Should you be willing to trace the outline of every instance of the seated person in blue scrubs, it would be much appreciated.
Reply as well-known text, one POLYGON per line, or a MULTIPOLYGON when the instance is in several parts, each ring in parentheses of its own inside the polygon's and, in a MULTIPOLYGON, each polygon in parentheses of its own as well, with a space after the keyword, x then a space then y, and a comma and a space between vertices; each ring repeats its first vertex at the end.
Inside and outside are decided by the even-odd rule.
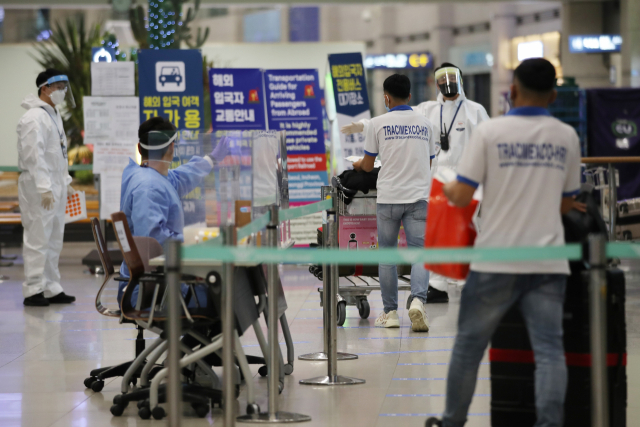
MULTIPOLYGON (((187 163, 171 170, 169 168, 174 157, 174 146, 179 134, 170 122, 161 117, 154 117, 141 124, 138 134, 139 138, 138 150, 142 158, 141 165, 131 160, 123 172, 122 178, 120 210, 125 213, 133 236, 141 236, 152 237, 162 245, 168 239, 183 240, 184 216, 181 198, 196 188, 211 171, 214 163, 211 156, 224 157, 224 152, 217 156, 216 150, 211 154, 203 157, 195 156, 187 163)), ((122 263, 119 275, 128 278, 129 274, 126 264, 122 263)), ((118 302, 122 299, 126 282, 121 282, 118 294, 118 302)), ((131 302, 135 303, 138 291, 134 291, 131 302)))

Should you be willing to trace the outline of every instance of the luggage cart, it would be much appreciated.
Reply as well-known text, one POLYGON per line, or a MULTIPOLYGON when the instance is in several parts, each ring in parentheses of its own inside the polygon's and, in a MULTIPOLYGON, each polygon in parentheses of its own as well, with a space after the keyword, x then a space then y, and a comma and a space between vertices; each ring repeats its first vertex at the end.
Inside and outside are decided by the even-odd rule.
MULTIPOLYGON (((339 225, 339 235, 340 249, 355 250, 375 250, 378 246, 377 237, 376 214, 377 193, 374 189, 365 194, 359 191, 353 198, 352 202, 348 204, 344 201, 347 197, 343 191, 337 188, 338 198, 337 218, 339 225), (358 234, 363 232, 368 233, 365 241, 358 234), (357 232, 350 232, 354 227, 358 228, 357 232)), ((371 291, 380 291, 378 265, 342 265, 338 267, 339 276, 349 281, 350 285, 340 286, 338 290, 337 315, 337 325, 343 326, 346 319, 346 306, 357 306, 361 319, 367 319, 370 314, 370 306, 367 298, 371 291)), ((410 265, 398 265, 398 291, 410 291, 410 265)), ((323 280, 322 271, 322 266, 311 266, 308 270, 320 280, 323 280)), ((324 243, 323 236, 318 231, 318 246, 322 247, 324 243)), ((323 291, 321 286, 318 290, 320 297, 320 305, 323 306, 323 291)), ((411 302, 411 295, 407 301, 407 310, 411 302)))

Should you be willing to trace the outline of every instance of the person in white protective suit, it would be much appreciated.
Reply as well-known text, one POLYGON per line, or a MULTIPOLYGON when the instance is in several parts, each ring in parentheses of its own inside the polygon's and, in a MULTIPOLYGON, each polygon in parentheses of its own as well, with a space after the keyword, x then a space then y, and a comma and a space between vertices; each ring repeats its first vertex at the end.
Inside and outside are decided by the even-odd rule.
MULTIPOLYGON (((465 148, 469 141, 472 133, 480 123, 490 119, 483 106, 466 98, 463 88, 462 74, 460 69, 453 64, 445 62, 435 70, 435 79, 440 91, 435 101, 422 102, 413 109, 422 114, 432 123, 434 135, 436 139, 436 157, 433 162, 432 177, 437 173, 438 167, 446 167, 455 171, 465 148)), ((427 303, 445 303, 449 300, 447 290, 448 284, 461 282, 431 272, 427 299, 427 303)), ((340 132, 349 134, 363 132, 369 123, 369 119, 365 119, 343 127, 340 132)))
POLYGON ((47 306, 51 303, 71 303, 75 301, 75 297, 65 294, 61 285, 58 263, 63 244, 63 237, 65 225, 65 209, 68 193, 75 193, 70 184, 72 180, 68 172, 67 141, 61 116, 56 107, 66 102, 67 109, 75 107, 67 76, 54 69, 48 69, 37 76, 38 97, 30 93, 21 104, 27 111, 22 117, 17 126, 18 140, 18 163, 21 174, 19 180, 19 202, 23 229, 23 251, 25 278, 23 285, 24 306, 47 306))

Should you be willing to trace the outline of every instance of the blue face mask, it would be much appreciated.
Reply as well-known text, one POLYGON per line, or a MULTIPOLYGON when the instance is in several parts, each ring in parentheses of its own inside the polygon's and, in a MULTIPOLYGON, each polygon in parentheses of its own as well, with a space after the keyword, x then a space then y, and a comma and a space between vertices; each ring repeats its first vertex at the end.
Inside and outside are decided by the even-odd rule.
POLYGON ((390 109, 388 105, 387 106, 386 98, 387 98, 385 94, 385 100, 384 105, 387 112, 390 112, 390 109))

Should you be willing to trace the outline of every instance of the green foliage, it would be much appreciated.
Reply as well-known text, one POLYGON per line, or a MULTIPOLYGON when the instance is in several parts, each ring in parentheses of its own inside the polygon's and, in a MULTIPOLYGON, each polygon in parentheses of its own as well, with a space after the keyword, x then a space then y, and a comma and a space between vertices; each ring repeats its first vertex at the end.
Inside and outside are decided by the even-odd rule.
POLYGON ((186 16, 182 13, 183 7, 188 0, 148 0, 149 6, 147 17, 143 5, 134 5, 129 12, 129 18, 133 34, 141 49, 153 48, 158 49, 180 49, 184 43, 191 48, 199 48, 205 43, 209 35, 209 29, 198 28, 195 37, 191 31, 190 24, 194 21, 200 8, 201 0, 194 0, 194 6, 187 9, 186 16))
POLYGON ((90 75, 91 53, 92 47, 99 47, 103 36, 101 23, 86 29, 84 15, 74 19, 68 18, 63 24, 56 22, 49 41, 33 44, 38 56, 33 58, 44 68, 54 68, 66 74, 76 102, 76 108, 63 111, 64 125, 70 147, 83 144, 82 131, 84 129, 82 97, 91 95, 91 80, 90 75))
POLYGON ((75 179, 79 185, 89 185, 93 184, 94 180, 94 176, 92 171, 88 170, 84 171, 76 171, 75 174, 75 179))
POLYGON ((134 37, 138 43, 140 49, 148 49, 149 47, 148 30, 147 32, 146 16, 144 8, 140 5, 135 5, 130 8, 129 13, 129 19, 134 37))

